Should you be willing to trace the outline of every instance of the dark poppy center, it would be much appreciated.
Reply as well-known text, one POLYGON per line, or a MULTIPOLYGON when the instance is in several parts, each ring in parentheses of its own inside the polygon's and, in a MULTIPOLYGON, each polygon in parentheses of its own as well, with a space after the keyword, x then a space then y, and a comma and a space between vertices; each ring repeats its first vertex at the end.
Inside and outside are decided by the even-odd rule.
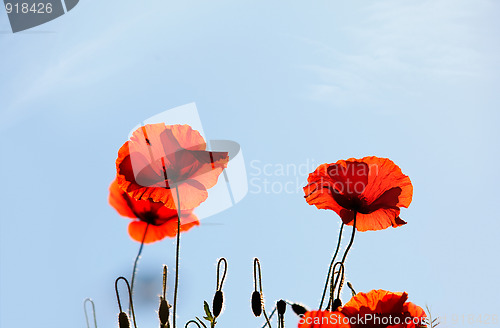
POLYGON ((141 216, 141 220, 147 223, 154 225, 158 225, 157 219, 158 221, 158 216, 156 213, 149 211, 144 213, 141 216))

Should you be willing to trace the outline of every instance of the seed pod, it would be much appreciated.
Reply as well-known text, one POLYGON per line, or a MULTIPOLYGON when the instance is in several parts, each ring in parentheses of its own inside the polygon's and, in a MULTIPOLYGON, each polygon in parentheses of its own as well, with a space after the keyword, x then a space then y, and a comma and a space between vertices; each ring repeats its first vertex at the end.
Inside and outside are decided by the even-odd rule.
POLYGON ((217 290, 214 296, 213 301, 212 308, 213 312, 213 316, 216 318, 221 314, 223 305, 223 293, 221 290, 217 290))
POLYGON ((160 322, 163 325, 161 326, 166 326, 167 322, 168 323, 170 308, 167 301, 162 297, 160 297, 160 304, 158 313, 160 322))
POLYGON ((259 317, 262 313, 262 296, 260 292, 256 291, 254 291, 252 295, 251 304, 252 309, 253 313, 256 317, 259 317))
POLYGON ((283 300, 279 300, 277 303, 277 310, 279 315, 284 315, 284 314, 286 310, 286 302, 283 300))
POLYGON ((130 322, 128 316, 125 312, 120 312, 119 315, 119 328, 130 328, 130 322))
POLYGON ((335 311, 338 307, 342 306, 342 304, 341 300, 337 298, 338 299, 335 299, 332 306, 332 310, 335 311))
POLYGON ((300 318, 301 317, 307 312, 308 312, 308 309, 307 309, 303 306, 299 304, 295 303, 293 304, 292 305, 292 309, 296 315, 297 314, 300 318))

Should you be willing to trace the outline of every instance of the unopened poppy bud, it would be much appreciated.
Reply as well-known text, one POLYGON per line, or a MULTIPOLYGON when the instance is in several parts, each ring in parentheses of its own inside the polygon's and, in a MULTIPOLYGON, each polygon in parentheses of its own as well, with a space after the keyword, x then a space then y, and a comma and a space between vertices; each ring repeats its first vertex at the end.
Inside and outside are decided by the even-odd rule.
POLYGON ((130 328, 130 322, 128 316, 125 312, 120 312, 119 315, 119 328, 130 328))
POLYGON ((296 314, 301 317, 307 312, 308 312, 308 309, 307 309, 303 306, 299 304, 295 303, 293 304, 292 305, 292 309, 294 312, 296 314))
POLYGON ((217 290, 215 294, 213 300, 213 304, 212 308, 213 310, 213 314, 215 318, 219 316, 222 311, 223 303, 223 293, 221 290, 217 290))
POLYGON ((338 307, 342 306, 342 304, 341 300, 337 298, 337 299, 334 300, 333 305, 332 307, 333 311, 337 310, 338 307))
POLYGON ((277 310, 279 315, 284 315, 284 314, 286 310, 286 302, 283 300, 279 300, 277 303, 277 310))
POLYGON ((254 291, 252 295, 251 303, 253 314, 257 317, 259 317, 261 315, 262 311, 262 296, 260 292, 256 291, 254 291))
POLYGON ((160 304, 158 313, 160 321, 160 324, 161 322, 162 326, 166 326, 167 322, 168 322, 169 316, 170 306, 169 306, 167 301, 162 297, 160 299, 160 304))

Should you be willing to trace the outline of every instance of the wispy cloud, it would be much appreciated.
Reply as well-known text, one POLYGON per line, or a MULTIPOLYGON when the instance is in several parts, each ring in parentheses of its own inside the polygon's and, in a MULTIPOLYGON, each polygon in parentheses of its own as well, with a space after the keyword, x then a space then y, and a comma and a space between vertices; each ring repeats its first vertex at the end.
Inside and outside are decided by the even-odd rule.
POLYGON ((459 0, 405 1, 388 0, 369 5, 358 11, 355 23, 343 29, 348 43, 334 49, 318 40, 307 42, 321 50, 328 64, 306 66, 316 76, 318 83, 312 84, 309 91, 312 98, 319 100, 333 101, 341 105, 353 100, 375 102, 380 101, 380 94, 388 91, 409 94, 415 93, 415 87, 434 81, 441 83, 454 83, 461 80, 480 77, 488 73, 489 66, 495 61, 485 48, 488 38, 496 38, 491 31, 488 36, 481 23, 495 4, 488 0, 469 1, 459 0))
MULTIPOLYGON (((76 38, 68 38, 68 32, 60 32, 53 35, 63 38, 60 34, 65 33, 66 42, 53 44, 58 45, 58 51, 41 47, 45 52, 35 55, 36 60, 27 60, 25 67, 17 67, 10 78, 9 87, 10 92, 2 89, 4 105, 0 109, 2 119, 1 128, 14 124, 28 115, 38 108, 37 103, 42 100, 46 104, 48 98, 60 99, 64 91, 79 92, 89 86, 118 72, 131 63, 132 56, 118 56, 130 33, 148 19, 148 13, 141 15, 129 15, 129 20, 117 19, 109 22, 104 30, 92 27, 93 32, 85 34, 85 38, 80 41, 76 38)), ((15 35, 9 40, 4 38, 2 42, 21 56, 26 56, 19 43, 13 42, 13 38, 22 36, 15 35)))

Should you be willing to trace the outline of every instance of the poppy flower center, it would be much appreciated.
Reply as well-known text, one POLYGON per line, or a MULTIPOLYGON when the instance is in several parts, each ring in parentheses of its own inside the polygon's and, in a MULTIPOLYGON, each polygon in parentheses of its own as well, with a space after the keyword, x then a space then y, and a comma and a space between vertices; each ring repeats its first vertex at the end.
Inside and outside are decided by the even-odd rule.
POLYGON ((159 225, 157 221, 158 220, 158 216, 156 213, 149 211, 144 213, 140 216, 141 220, 149 224, 155 225, 159 225))

